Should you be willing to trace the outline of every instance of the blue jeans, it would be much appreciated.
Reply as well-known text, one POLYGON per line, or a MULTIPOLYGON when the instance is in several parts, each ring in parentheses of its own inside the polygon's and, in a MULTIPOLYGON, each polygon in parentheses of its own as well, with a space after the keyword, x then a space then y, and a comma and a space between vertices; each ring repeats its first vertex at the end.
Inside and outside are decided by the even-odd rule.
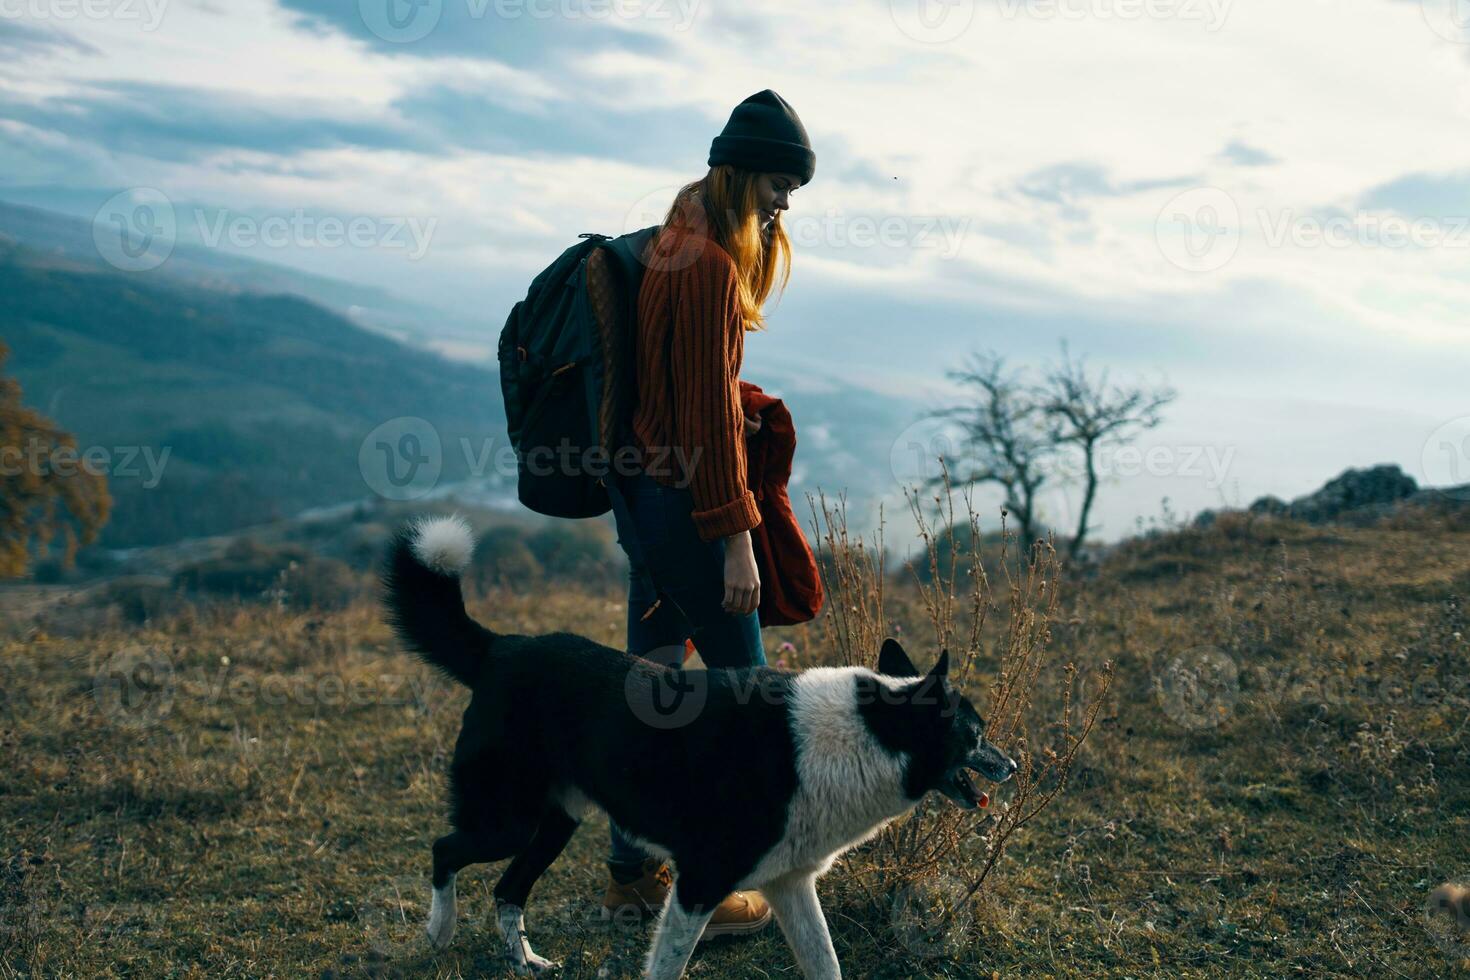
MULTIPOLYGON (((634 475, 616 474, 609 479, 618 539, 630 562, 626 643, 628 652, 677 667, 682 661, 684 641, 691 636, 703 662, 710 668, 750 667, 766 664, 757 611, 742 615, 729 613, 723 609, 726 540, 722 538, 707 542, 700 539, 691 515, 694 508, 692 494, 687 488, 667 487, 641 472, 634 475), (662 601, 646 620, 642 616, 662 597, 662 601)), ((626 866, 638 864, 649 856, 611 823, 610 862, 626 866)))

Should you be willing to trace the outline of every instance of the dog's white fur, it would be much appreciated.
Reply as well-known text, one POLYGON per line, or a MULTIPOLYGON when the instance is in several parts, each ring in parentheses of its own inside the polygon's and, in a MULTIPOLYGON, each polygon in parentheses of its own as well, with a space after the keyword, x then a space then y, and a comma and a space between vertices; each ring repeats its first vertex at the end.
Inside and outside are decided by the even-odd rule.
POLYGON ((415 556, 430 569, 447 576, 459 576, 468 566, 474 553, 474 535, 468 523, 456 513, 448 517, 424 518, 416 522, 412 539, 412 546, 415 556))
MULTIPOLYGON (((857 677, 875 678, 891 690, 901 682, 860 667, 824 667, 807 670, 797 677, 789 704, 797 754, 798 787, 788 807, 785 835, 736 888, 761 890, 769 902, 807 980, 840 980, 841 972, 814 883, 844 851, 868 839, 914 805, 903 792, 904 757, 882 747, 861 718, 857 699, 857 677)), ((674 900, 677 885, 666 904, 645 966, 649 980, 677 980, 711 914, 691 916, 674 900)))
POLYGON ((507 903, 497 903, 497 924, 507 955, 511 962, 514 972, 520 975, 539 973, 555 967, 559 964, 539 956, 532 950, 525 931, 523 910, 518 906, 507 903))
POLYGON ((455 876, 451 875, 444 888, 433 890, 430 918, 426 928, 431 943, 435 948, 442 949, 448 946, 454 935, 457 923, 457 908, 455 876))

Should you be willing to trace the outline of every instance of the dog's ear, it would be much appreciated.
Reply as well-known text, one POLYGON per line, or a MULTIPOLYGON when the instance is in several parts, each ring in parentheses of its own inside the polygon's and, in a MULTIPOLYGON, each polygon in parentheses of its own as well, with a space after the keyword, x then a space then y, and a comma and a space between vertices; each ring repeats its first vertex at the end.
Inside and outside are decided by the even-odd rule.
POLYGON ((949 667, 949 655, 946 647, 941 653, 940 657, 927 676, 938 678, 946 678, 949 667))
POLYGON ((878 661, 878 670, 882 674, 894 677, 914 677, 919 676, 919 672, 902 647, 897 641, 890 637, 885 640, 880 650, 878 661))

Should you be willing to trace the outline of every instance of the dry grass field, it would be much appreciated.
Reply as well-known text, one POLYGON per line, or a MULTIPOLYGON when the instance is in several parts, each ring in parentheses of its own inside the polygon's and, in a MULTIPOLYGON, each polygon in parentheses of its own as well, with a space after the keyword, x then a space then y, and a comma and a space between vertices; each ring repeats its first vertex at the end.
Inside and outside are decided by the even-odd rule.
MULTIPOLYGON (((821 886, 839 955, 849 977, 1452 976, 1462 969, 1470 944, 1454 915, 1425 912, 1431 889, 1470 873, 1470 647, 1463 599, 1470 594, 1470 529, 1453 516, 1426 514, 1363 528, 1320 527, 1230 515, 1208 529, 1152 534, 1115 549, 1104 562, 1047 582, 1048 597, 996 587, 973 645, 971 685, 984 712, 1023 604, 1041 660, 1026 730, 1038 761, 1067 738, 1055 725, 1067 662, 1095 692, 1104 662, 1115 664, 1113 683, 1069 774, 1050 805, 1017 830, 976 895, 953 908, 986 852, 954 840, 931 866, 881 869, 877 849, 903 845, 889 837, 841 862, 821 886)), ((444 832, 443 775, 467 696, 397 649, 369 597, 344 611, 312 614, 252 604, 187 612, 140 628, 61 638, 13 624, 0 661, 0 976, 200 977, 502 976, 488 897, 497 868, 461 875, 461 928, 450 951, 433 954, 422 939, 431 840, 444 832)), ((597 921, 607 827, 600 819, 586 824, 534 893, 527 921, 538 951, 561 961, 566 978, 635 976, 649 929, 597 921)), ((472 612, 502 631, 575 630, 616 645, 625 608, 620 595, 551 584, 472 595, 472 612)), ((757 938, 700 948, 691 977, 798 977, 794 962, 775 928, 757 938)), ((882 631, 899 633, 921 665, 937 654, 932 617, 915 582, 885 583, 882 631)), ((799 666, 842 661, 841 632, 822 622, 766 631, 769 656, 799 666)), ((922 820, 982 836, 1016 790, 1000 788, 985 819, 954 825, 934 800, 922 820)), ((963 607, 951 648, 969 643, 963 607)))

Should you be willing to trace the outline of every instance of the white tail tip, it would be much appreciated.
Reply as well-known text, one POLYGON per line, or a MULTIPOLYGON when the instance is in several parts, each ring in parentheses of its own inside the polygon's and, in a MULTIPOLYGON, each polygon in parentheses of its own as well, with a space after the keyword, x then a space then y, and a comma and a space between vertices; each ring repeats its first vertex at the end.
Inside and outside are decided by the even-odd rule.
POLYGON ((421 563, 437 573, 454 577, 460 575, 469 564, 474 551, 474 537, 471 528, 463 518, 456 514, 448 517, 423 518, 415 523, 411 540, 412 551, 421 563))

